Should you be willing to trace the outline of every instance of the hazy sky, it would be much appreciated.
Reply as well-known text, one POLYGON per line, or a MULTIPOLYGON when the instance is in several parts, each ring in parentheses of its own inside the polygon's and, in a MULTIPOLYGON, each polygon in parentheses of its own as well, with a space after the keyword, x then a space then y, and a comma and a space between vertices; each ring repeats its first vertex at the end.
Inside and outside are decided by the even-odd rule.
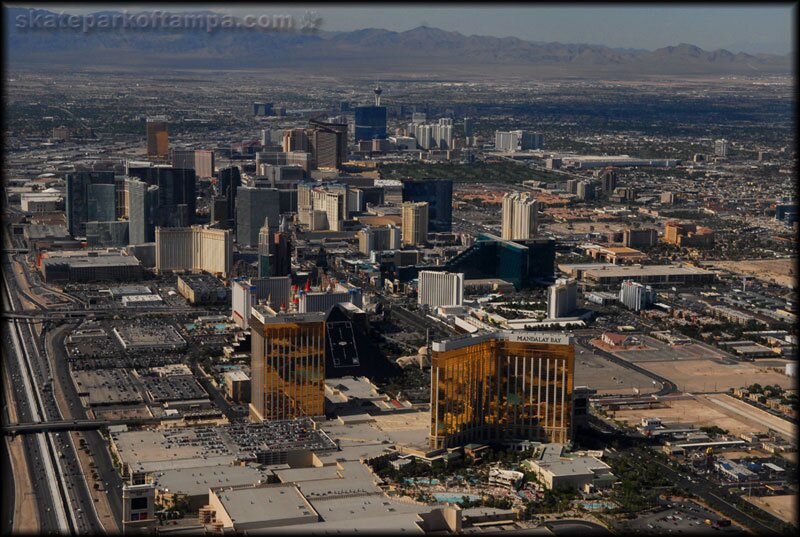
MULTIPOLYGON (((305 9, 315 10, 322 19, 322 29, 331 31, 375 28, 402 31, 425 25, 470 35, 513 36, 532 41, 556 41, 564 43, 602 44, 607 46, 652 49, 686 42, 708 50, 725 48, 734 52, 763 52, 785 54, 794 48, 794 23, 796 6, 786 3, 762 4, 713 4, 684 5, 652 4, 639 6, 626 4, 605 6, 550 4, 526 6, 519 4, 464 5, 436 4, 432 7, 393 3, 391 7, 372 7, 361 4, 275 4, 193 3, 191 8, 186 5, 118 3, 114 2, 105 7, 100 4, 42 4, 36 7, 71 13, 83 13, 111 9, 180 11, 206 9, 243 16, 247 14, 302 14, 305 9)), ((27 6, 31 4, 12 3, 6 5, 27 6)))

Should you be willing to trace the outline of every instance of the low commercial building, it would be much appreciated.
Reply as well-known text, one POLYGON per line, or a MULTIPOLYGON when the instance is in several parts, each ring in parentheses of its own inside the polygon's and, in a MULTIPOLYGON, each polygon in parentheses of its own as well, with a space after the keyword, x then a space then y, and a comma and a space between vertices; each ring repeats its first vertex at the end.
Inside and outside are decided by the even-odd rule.
POLYGON ((48 253, 41 263, 41 270, 43 278, 47 283, 58 282, 128 281, 141 280, 143 273, 141 264, 136 257, 126 255, 113 251, 85 251, 83 252, 57 253, 48 253))
POLYGON ((208 494, 208 509, 214 511, 214 519, 222 528, 240 533, 270 528, 317 522, 320 516, 294 484, 282 483, 280 484, 266 484, 232 487, 219 487, 211 489, 208 494))
POLYGON ((152 474, 152 483, 156 488, 156 500, 166 509, 183 508, 189 512, 196 512, 209 502, 209 490, 218 487, 236 487, 266 483, 273 471, 261 469, 255 465, 231 465, 204 466, 168 469, 152 474))
POLYGON ((193 305, 218 304, 228 303, 230 300, 230 291, 219 279, 209 274, 192 274, 188 275, 180 275, 177 279, 177 291, 193 305))
POLYGON ((249 403, 250 399, 250 390, 251 382, 249 376, 241 370, 228 371, 224 375, 226 393, 231 400, 238 403, 249 403))
POLYGON ((717 275, 713 272, 692 266, 680 265, 635 265, 627 266, 604 265, 594 268, 589 268, 582 271, 584 281, 601 285, 617 285, 627 280, 653 285, 700 285, 714 282, 717 275))
POLYGON ((538 447, 539 457, 523 461, 522 466, 536 474, 537 478, 549 489, 560 488, 582 488, 590 486, 598 490, 609 487, 618 480, 611 472, 610 466, 593 456, 574 456, 567 454, 563 454, 564 444, 551 443, 538 447))

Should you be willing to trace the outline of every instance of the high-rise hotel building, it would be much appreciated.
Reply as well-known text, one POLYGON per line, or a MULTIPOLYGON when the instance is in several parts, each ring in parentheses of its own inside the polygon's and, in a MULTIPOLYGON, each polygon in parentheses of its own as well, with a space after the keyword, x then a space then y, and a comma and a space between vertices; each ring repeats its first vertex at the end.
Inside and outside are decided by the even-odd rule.
POLYGON ((165 117, 159 116, 160 117, 148 118, 146 124, 147 146, 147 154, 148 158, 159 158, 163 159, 167 157, 168 153, 168 125, 165 117))
POLYGON ((515 332, 499 331, 460 336, 432 343, 431 392, 431 427, 429 440, 431 449, 448 448, 474 442, 499 442, 522 439, 546 442, 567 442, 571 437, 574 360, 574 346, 570 335, 542 332, 515 332))
POLYGON ((250 418, 253 422, 287 420, 304 417, 324 416, 325 388, 324 382, 325 370, 325 313, 280 313, 268 306, 261 305, 252 307, 250 321, 252 338, 250 418))
POLYGON ((538 201, 527 193, 504 194, 502 205, 502 238, 505 240, 524 240, 536 237, 538 224, 538 213, 539 205, 538 201))
POLYGON ((215 229, 202 226, 193 226, 186 228, 169 228, 155 227, 156 257, 155 269, 159 274, 172 271, 203 271, 229 278, 231 272, 233 253, 231 232, 227 230, 215 229))

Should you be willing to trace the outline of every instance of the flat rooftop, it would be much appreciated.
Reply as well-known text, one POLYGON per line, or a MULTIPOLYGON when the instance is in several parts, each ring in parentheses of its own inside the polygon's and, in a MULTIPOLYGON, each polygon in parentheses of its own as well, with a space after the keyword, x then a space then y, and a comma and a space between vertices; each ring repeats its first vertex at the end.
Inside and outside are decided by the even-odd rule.
POLYGON ((191 496, 207 495, 210 488, 256 484, 260 481, 266 483, 272 472, 268 470, 263 470, 253 465, 228 465, 226 466, 211 466, 169 469, 154 474, 154 483, 158 489, 187 494, 191 496))
POLYGON ((304 518, 309 522, 318 521, 318 514, 295 486, 286 484, 233 488, 221 488, 214 491, 220 502, 235 526, 239 524, 244 525, 258 523, 266 525, 300 524, 304 518))

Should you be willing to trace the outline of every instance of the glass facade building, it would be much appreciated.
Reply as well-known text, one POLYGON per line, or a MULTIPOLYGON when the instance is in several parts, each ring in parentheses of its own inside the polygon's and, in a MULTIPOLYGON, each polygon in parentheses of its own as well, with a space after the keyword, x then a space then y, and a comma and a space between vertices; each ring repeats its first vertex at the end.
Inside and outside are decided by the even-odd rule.
POLYGON ((387 109, 383 106, 362 106, 355 109, 355 141, 378 139, 385 139, 387 136, 387 109))
POLYGON ((466 279, 500 278, 511 283, 518 289, 531 287, 539 281, 551 280, 554 276, 555 258, 555 241, 551 239, 533 239, 522 241, 508 241, 489 234, 480 236, 473 245, 446 263, 444 269, 450 272, 463 272, 466 279))
POLYGON ((115 175, 113 171, 103 172, 94 172, 83 171, 65 174, 66 187, 66 201, 65 205, 68 228, 70 233, 73 237, 80 236, 85 236, 85 225, 89 219, 89 212, 93 210, 93 216, 99 209, 112 216, 103 220, 116 220, 116 200, 115 195, 111 195, 111 200, 105 200, 111 206, 107 211, 99 206, 100 201, 97 197, 104 192, 94 190, 90 191, 90 187, 97 185, 110 185, 113 190, 115 183, 115 175))
POLYGON ((325 351, 326 337, 324 313, 291 314, 278 313, 265 306, 257 306, 252 309, 250 324, 252 336, 250 416, 253 421, 270 421, 323 416, 325 399, 325 351))
POLYGON ((429 224, 428 231, 435 232, 450 232, 452 228, 452 180, 444 180, 426 179, 419 181, 404 181, 402 190, 403 202, 427 202, 429 206, 429 224))
POLYGON ((158 166, 156 167, 132 167, 127 170, 129 176, 138 178, 150 185, 158 185, 158 207, 156 213, 156 225, 162 227, 186 227, 195 223, 196 200, 196 176, 195 171, 191 169, 158 166))
POLYGON ((555 333, 537 332, 488 332, 475 335, 459 336, 432 344, 431 389, 431 426, 429 440, 431 449, 456 447, 469 443, 500 443, 513 440, 524 440, 565 443, 570 440, 572 425, 572 402, 574 363, 574 346, 570 336, 555 333))

